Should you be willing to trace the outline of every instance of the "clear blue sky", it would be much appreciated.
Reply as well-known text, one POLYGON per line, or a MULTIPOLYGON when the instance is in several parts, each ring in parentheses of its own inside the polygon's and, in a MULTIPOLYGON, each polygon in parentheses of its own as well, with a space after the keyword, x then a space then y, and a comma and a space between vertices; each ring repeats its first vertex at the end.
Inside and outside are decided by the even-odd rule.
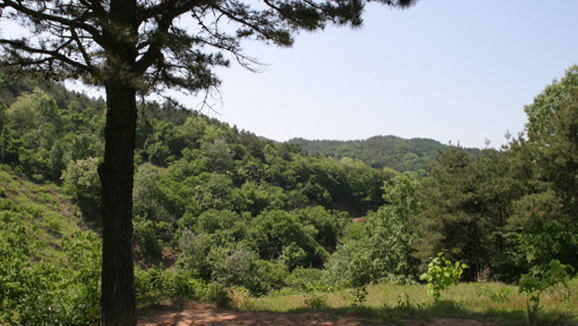
MULTIPOLYGON (((523 108, 554 79, 562 77, 567 68, 578 63, 578 1, 572 0, 497 0, 475 1, 453 0, 421 0, 412 8, 402 11, 372 4, 367 8, 364 26, 357 30, 331 27, 322 32, 299 34, 293 47, 288 49, 254 43, 245 44, 246 53, 267 64, 262 73, 252 73, 235 64, 231 68, 217 71, 224 82, 220 90, 221 100, 215 103, 216 114, 205 109, 204 113, 261 136, 280 141, 292 138, 353 140, 364 139, 377 135, 394 135, 406 138, 423 137, 470 147, 483 147, 487 138, 495 148, 505 143, 504 134, 508 131, 515 135, 523 129, 526 118, 523 108)), ((199 99, 182 99, 189 107, 195 107, 199 99)))

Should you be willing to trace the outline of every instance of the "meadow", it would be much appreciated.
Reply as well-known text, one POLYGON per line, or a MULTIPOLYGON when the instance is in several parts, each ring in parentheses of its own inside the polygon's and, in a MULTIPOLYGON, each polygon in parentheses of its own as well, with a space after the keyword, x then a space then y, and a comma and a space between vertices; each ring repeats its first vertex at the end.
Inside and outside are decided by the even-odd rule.
POLYGON ((355 316, 367 322, 386 322, 403 324, 410 320, 417 320, 426 323, 437 317, 444 317, 491 322, 498 325, 578 325, 578 279, 575 278, 565 286, 554 287, 542 294, 540 306, 532 323, 528 319, 527 303, 528 298, 524 293, 520 293, 517 286, 491 282, 461 283, 444 291, 442 299, 436 302, 426 294, 427 286, 422 284, 404 285, 384 284, 368 285, 364 288, 343 290, 337 292, 294 295, 285 295, 278 293, 259 298, 250 298, 238 293, 232 293, 233 304, 239 311, 264 312, 298 312, 312 310, 321 310, 340 316, 355 316))

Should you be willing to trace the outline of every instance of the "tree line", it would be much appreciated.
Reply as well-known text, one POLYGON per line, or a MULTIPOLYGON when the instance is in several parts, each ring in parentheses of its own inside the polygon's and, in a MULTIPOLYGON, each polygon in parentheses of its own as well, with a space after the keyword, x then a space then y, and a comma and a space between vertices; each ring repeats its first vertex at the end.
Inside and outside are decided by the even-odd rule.
MULTIPOLYGON (((440 150, 443 152, 448 146, 443 144, 436 140, 423 138, 404 139, 399 137, 388 135, 390 136, 376 136, 363 140, 335 141, 337 140, 308 140, 300 138, 295 138, 288 141, 291 143, 297 143, 306 151, 311 154, 318 154, 330 156, 338 159, 346 157, 358 159, 375 168, 380 169, 386 167, 402 172, 406 171, 415 172, 422 176, 428 175, 431 166, 439 155, 440 150)), ((468 148, 467 151, 473 155, 479 153, 479 149, 475 148, 468 148)))

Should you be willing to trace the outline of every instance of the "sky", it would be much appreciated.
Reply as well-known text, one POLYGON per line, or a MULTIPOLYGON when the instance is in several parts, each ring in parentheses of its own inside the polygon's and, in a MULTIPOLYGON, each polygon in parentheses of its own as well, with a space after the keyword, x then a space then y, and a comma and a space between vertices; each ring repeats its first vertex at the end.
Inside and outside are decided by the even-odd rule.
MULTIPOLYGON (((216 70, 223 82, 218 93, 211 101, 213 110, 205 108, 200 112, 272 140, 284 141, 297 137, 313 140, 359 140, 381 135, 392 135, 404 138, 431 138, 446 144, 450 143, 470 147, 498 147, 506 142, 505 132, 515 135, 523 131, 526 118, 523 107, 555 79, 560 79, 571 65, 578 64, 578 1, 570 0, 497 0, 475 1, 453 0, 422 0, 405 11, 371 3, 367 8, 362 29, 329 27, 319 32, 298 34, 293 48, 286 49, 254 42, 245 43, 245 53, 265 64, 259 73, 251 72, 235 63, 229 68, 216 70)), ((190 108, 199 108, 200 97, 179 98, 190 108)))

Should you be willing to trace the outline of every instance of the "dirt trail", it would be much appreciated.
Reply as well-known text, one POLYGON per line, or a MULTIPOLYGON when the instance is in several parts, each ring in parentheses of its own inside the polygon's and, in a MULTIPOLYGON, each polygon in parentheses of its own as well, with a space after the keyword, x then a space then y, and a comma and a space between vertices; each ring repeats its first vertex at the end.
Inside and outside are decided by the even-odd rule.
MULTIPOLYGON (((159 307, 143 314, 139 319, 138 326, 223 326, 227 325, 260 326, 303 326, 307 325, 320 326, 392 326, 396 324, 388 323, 362 323, 361 318, 349 317, 342 318, 326 313, 320 312, 279 313, 241 312, 220 310, 208 305, 190 304, 182 309, 177 309, 169 307, 159 307)), ((496 326, 496 323, 486 323, 473 320, 469 320, 446 318, 436 318, 429 323, 405 321, 403 325, 417 326, 496 326)))

